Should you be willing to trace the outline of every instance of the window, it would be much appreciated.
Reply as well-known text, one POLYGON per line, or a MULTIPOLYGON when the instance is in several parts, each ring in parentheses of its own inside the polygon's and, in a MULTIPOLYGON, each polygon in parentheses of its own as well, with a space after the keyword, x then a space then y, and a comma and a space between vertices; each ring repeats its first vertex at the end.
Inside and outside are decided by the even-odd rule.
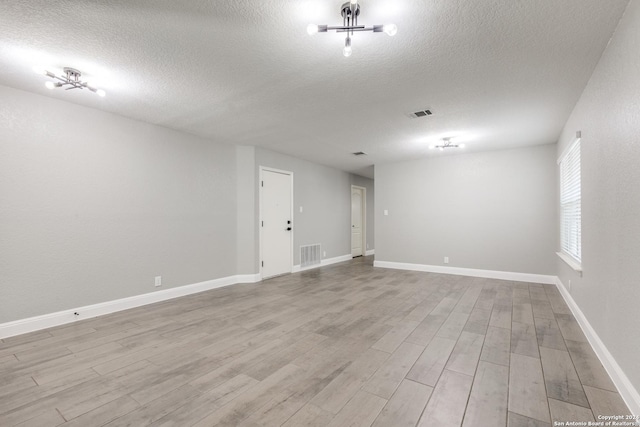
POLYGON ((581 170, 580 139, 578 138, 569 147, 559 161, 560 169, 560 186, 561 240, 561 257, 576 270, 581 270, 581 170), (566 255, 572 259, 567 259, 566 255))

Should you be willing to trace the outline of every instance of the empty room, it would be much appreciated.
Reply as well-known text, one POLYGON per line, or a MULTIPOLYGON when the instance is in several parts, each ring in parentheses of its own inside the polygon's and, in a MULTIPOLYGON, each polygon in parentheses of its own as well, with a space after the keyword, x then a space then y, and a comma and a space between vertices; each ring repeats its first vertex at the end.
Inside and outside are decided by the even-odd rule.
POLYGON ((0 426, 360 426, 497 427, 640 426, 640 0, 337 0, 141 0, 121 1, 3 0, 0 4, 0 426))

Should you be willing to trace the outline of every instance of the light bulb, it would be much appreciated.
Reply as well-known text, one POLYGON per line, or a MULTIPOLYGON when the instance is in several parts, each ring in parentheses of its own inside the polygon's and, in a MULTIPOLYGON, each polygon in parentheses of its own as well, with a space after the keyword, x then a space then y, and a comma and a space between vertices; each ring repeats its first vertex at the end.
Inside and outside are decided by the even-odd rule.
POLYGON ((46 87, 51 90, 55 88, 55 83, 51 81, 47 81, 45 84, 46 87))
POLYGON ((459 148, 465 148, 465 144, 459 144, 459 148))
POLYGON ((444 151, 444 147, 440 146, 439 149, 440 151, 444 151))
POLYGON ((96 94, 101 97, 105 97, 106 93, 105 91, 101 89, 97 89, 96 94))
POLYGON ((397 32, 397 26, 394 24, 385 24, 383 27, 383 31, 390 36, 394 36, 397 32))
POLYGON ((317 33, 318 31, 318 25, 314 24, 309 24, 307 27, 307 32, 309 35, 313 35, 317 33))
POLYGON ((352 4, 356 4, 357 2, 357 0, 350 0, 351 5, 352 4))
POLYGON ((343 50, 343 54, 346 58, 347 57, 351 56, 352 52, 351 42, 351 38, 349 37, 348 36, 345 40, 345 46, 343 50))

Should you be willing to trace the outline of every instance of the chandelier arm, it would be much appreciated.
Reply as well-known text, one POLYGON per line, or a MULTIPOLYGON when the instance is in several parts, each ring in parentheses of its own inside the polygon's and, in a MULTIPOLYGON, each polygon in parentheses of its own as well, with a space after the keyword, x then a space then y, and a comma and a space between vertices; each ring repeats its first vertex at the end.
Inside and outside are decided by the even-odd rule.
POLYGON ((327 30, 341 30, 345 31, 353 29, 357 29, 357 28, 361 29, 365 29, 365 27, 364 25, 358 26, 353 26, 346 25, 342 26, 327 26, 327 30))
POLYGON ((68 81, 66 78, 55 75, 51 75, 53 76, 48 76, 54 78, 65 83, 69 82, 68 81))
POLYGON ((368 27, 361 26, 357 27, 350 27, 342 29, 336 29, 335 31, 339 33, 342 32, 351 32, 353 35, 353 32, 371 31, 376 32, 374 27, 368 27))

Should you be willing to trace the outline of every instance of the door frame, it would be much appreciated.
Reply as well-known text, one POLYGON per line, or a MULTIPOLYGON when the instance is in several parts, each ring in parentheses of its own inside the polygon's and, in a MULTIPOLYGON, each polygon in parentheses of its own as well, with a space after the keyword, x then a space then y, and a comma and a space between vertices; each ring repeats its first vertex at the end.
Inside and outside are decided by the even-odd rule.
POLYGON ((291 186, 291 197, 290 204, 291 210, 290 215, 292 224, 291 225, 292 229, 290 235, 290 239, 291 255, 289 273, 293 272, 294 248, 294 234, 295 230, 294 223, 294 173, 291 171, 282 170, 270 167, 260 165, 259 168, 258 186, 259 200, 259 213, 258 218, 259 238, 259 263, 260 279, 263 280, 263 228, 261 224, 262 223, 263 199, 263 194, 262 187, 263 175, 264 171, 283 174, 290 176, 291 186))
MULTIPOLYGON (((366 192, 366 187, 359 186, 355 185, 351 185, 350 201, 353 201, 353 196, 352 194, 354 189, 362 190, 361 210, 362 220, 362 257, 366 256, 367 251, 366 240, 367 213, 366 192)), ((350 227, 350 245, 352 248, 353 240, 352 242, 353 236, 352 227, 350 227)), ((350 223, 352 223, 353 215, 352 209, 350 209, 350 223)))

